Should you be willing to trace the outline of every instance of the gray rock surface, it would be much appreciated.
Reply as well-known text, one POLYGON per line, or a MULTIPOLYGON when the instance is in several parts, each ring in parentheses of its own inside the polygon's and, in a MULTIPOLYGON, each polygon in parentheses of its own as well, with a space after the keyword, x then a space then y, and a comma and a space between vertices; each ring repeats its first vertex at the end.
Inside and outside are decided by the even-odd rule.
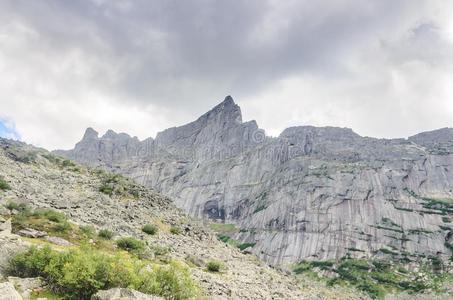
POLYGON ((17 232, 18 235, 31 238, 39 238, 47 236, 47 234, 46 232, 33 229, 29 228, 25 228, 27 229, 23 229, 17 232))
POLYGON ((2 282, 4 283, 0 283, 0 299, 3 300, 21 300, 23 299, 10 282, 2 282))
POLYGON ((255 245, 251 251, 271 264, 289 264, 304 258, 321 259, 339 258, 348 254, 355 257, 385 256, 385 249, 390 249, 398 258, 405 257, 416 261, 420 256, 431 255, 447 259, 453 254, 447 246, 453 238, 453 128, 422 133, 406 139, 378 139, 361 136, 346 128, 301 126, 285 129, 278 138, 267 137, 254 121, 243 123, 240 109, 228 96, 223 102, 195 121, 183 126, 168 129, 158 134, 155 140, 150 138, 142 142, 128 136, 110 131, 99 139, 93 129, 88 129, 84 137, 73 150, 54 152, 92 166, 99 166, 128 176, 174 199, 177 205, 194 216, 215 219, 221 222, 237 224, 240 230, 234 235, 235 239, 255 245))
POLYGON ((51 237, 46 237, 46 240, 54 244, 61 246, 68 247, 73 245, 72 243, 60 237, 50 236, 51 237))
POLYGON ((11 277, 11 276, 7 278, 9 282, 13 285, 18 292, 23 298, 24 299, 30 299, 33 291, 42 289, 45 285, 45 284, 41 278, 27 278, 11 277))
POLYGON ((158 300, 164 298, 148 295, 131 289, 123 288, 114 288, 107 290, 101 290, 91 297, 92 300, 158 300))

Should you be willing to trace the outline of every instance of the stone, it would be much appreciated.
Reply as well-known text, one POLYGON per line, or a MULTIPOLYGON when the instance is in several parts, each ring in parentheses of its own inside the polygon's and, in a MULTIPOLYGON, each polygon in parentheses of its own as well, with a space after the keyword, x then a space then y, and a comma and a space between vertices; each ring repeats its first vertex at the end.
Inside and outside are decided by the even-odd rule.
POLYGON ((9 235, 7 236, 0 236, 0 277, 5 276, 9 265, 9 261, 14 255, 27 250, 29 244, 19 239, 18 235, 9 235))
POLYGON ((112 288, 114 289, 104 290, 99 291, 90 298, 93 300, 158 300, 163 298, 155 296, 144 294, 140 292, 131 289, 123 288, 112 288))
POLYGON ((13 285, 9 282, 2 282, 4 283, 0 283, 0 299, 5 300, 22 300, 23 298, 21 296, 16 290, 13 285))
POLYGON ((6 279, 16 288, 16 289, 24 299, 30 299, 31 295, 31 294, 34 290, 41 289, 45 286, 45 284, 41 278, 27 278, 11 277, 11 276, 6 279))
POLYGON ((12 227, 11 220, 12 219, 4 220, 3 217, 1 221, 0 219, 0 237, 3 236, 7 236, 11 234, 12 227))
POLYGON ((49 237, 46 237, 46 240, 54 244, 61 246, 69 247, 74 245, 70 242, 60 237, 51 236, 47 236, 49 237))
POLYGON ((40 238, 45 237, 47 236, 47 232, 37 230, 30 228, 25 228, 27 229, 23 229, 17 232, 18 235, 31 238, 40 238))

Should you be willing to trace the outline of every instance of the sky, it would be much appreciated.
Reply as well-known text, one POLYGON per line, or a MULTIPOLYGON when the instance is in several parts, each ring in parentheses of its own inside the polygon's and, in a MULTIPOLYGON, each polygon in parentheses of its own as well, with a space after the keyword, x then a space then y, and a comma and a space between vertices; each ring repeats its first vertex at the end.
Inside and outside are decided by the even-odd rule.
POLYGON ((349 127, 361 135, 386 138, 405 137, 424 131, 453 125, 453 1, 437 0, 242 0, 229 1, 217 0, 79 0, 0 0, 0 135, 15 138, 49 149, 69 149, 80 140, 86 128, 91 126, 103 134, 108 128, 145 139, 166 128, 180 125, 194 120, 230 95, 241 107, 244 121, 254 119, 269 135, 276 136, 286 127, 304 125, 349 127))

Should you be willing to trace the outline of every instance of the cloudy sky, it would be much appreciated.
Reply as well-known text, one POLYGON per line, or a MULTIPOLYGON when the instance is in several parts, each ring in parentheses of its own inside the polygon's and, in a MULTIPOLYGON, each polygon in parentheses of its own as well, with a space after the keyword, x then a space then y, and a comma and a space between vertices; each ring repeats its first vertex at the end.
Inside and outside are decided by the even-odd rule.
POLYGON ((0 136, 16 138, 50 149, 72 147, 81 137, 86 127, 93 127, 102 133, 110 128, 143 138, 154 136, 158 131, 194 120, 230 94, 241 107, 245 120, 255 119, 269 135, 278 135, 285 127, 297 125, 337 126, 353 128, 359 134, 378 137, 404 137, 423 131, 453 125, 453 1, 439 0, 337 0, 324 1, 298 0, 238 0, 232 1, 216 0, 79 0, 0 0, 0 136))

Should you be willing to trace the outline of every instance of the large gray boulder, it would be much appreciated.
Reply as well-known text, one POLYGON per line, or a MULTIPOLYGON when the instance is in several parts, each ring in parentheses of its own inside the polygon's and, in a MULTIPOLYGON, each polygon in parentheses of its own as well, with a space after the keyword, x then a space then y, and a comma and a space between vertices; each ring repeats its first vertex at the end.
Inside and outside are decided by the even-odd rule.
POLYGON ((0 299, 3 300, 21 300, 23 299, 19 293, 15 289, 13 284, 9 282, 2 282, 4 283, 0 283, 0 299))
POLYGON ((163 298, 155 296, 144 294, 135 290, 124 288, 112 288, 114 289, 104 290, 99 291, 94 295, 92 296, 91 300, 158 300, 163 298))

